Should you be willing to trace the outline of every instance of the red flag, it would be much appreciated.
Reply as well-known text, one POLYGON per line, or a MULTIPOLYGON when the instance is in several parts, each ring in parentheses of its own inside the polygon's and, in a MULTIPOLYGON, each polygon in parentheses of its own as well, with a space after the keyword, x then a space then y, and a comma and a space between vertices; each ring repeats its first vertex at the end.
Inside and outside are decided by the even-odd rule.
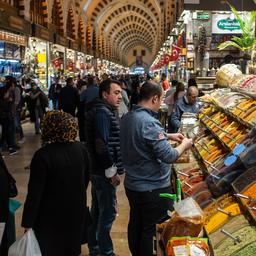
POLYGON ((177 61, 181 53, 181 48, 175 45, 172 45, 172 50, 171 61, 177 61))
POLYGON ((168 54, 164 54, 164 65, 168 65, 171 60, 172 60, 172 56, 168 54))

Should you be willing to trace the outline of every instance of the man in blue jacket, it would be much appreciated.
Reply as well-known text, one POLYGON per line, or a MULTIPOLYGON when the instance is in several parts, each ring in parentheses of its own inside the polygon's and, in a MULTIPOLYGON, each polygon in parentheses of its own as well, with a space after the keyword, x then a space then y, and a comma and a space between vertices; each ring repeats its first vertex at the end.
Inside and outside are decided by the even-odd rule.
POLYGON ((91 170, 90 170, 92 189, 92 206, 91 210, 92 224, 89 228, 88 237, 88 244, 90 256, 94 256, 98 255, 105 256, 115 256, 112 241, 110 235, 111 228, 116 216, 116 188, 120 183, 119 174, 123 173, 120 150, 119 125, 116 115, 117 109, 121 102, 122 97, 121 94, 122 89, 118 81, 110 80, 104 80, 99 87, 99 98, 97 98, 86 106, 87 110, 86 119, 86 138, 87 146, 91 162, 91 170))
POLYGON ((125 171, 125 179, 124 184, 130 207, 130 217, 128 227, 128 239, 130 251, 133 256, 152 256, 153 252, 153 236, 156 234, 155 225, 162 220, 167 217, 167 210, 172 208, 172 203, 168 200, 159 197, 159 193, 172 193, 172 189, 170 181, 171 172, 170 169, 170 164, 177 160, 184 151, 192 146, 192 140, 186 138, 181 134, 170 134, 166 135, 160 122, 156 119, 157 113, 160 107, 163 95, 163 91, 161 86, 152 81, 144 83, 140 91, 140 100, 138 105, 130 112, 125 115, 121 121, 120 131, 121 153, 123 164, 125 171), (174 149, 170 144, 167 139, 171 139, 182 143, 174 149))
POLYGON ((172 125, 168 128, 168 132, 177 132, 180 126, 181 122, 181 118, 184 112, 195 113, 199 112, 199 107, 197 102, 198 94, 198 88, 195 86, 190 86, 187 90, 186 94, 175 103, 173 111, 170 117, 170 122, 168 122, 172 125))

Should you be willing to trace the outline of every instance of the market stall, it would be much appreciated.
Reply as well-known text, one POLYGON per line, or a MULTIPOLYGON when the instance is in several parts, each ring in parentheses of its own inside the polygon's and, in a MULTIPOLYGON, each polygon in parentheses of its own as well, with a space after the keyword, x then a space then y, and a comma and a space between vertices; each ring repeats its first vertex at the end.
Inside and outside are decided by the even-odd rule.
POLYGON ((158 239, 162 245, 158 250, 158 255, 178 255, 194 255, 195 251, 200 255, 229 256, 256 255, 256 221, 256 196, 255 192, 256 176, 256 158, 255 154, 256 146, 256 105, 254 80, 256 76, 244 76, 236 70, 231 68, 227 80, 227 73, 223 75, 224 81, 218 76, 222 71, 217 74, 217 80, 223 87, 225 83, 230 87, 215 90, 203 97, 204 105, 198 116, 184 115, 182 119, 181 132, 194 139, 194 146, 188 157, 182 159, 184 163, 176 163, 172 165, 175 175, 181 182, 182 195, 184 199, 193 199, 200 208, 203 213, 193 217, 194 222, 200 215, 203 219, 203 229, 198 232, 188 223, 188 219, 184 220, 183 232, 177 231, 177 226, 174 222, 169 237, 165 238, 165 243, 162 242, 163 238, 161 225, 158 229, 158 239), (199 235, 202 239, 193 239, 199 235), (191 237, 186 240, 184 236, 191 237), (190 228, 188 233, 184 232, 190 228))

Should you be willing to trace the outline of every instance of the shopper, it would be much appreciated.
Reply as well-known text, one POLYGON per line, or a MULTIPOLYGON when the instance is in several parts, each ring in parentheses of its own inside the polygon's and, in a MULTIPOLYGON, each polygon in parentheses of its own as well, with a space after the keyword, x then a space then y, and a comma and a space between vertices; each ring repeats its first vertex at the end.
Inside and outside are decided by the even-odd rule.
POLYGON ((169 95, 169 96, 165 98, 164 102, 168 107, 168 116, 170 116, 173 110, 173 107, 176 101, 180 98, 184 96, 185 92, 185 87, 183 83, 179 82, 178 82, 176 86, 176 88, 174 92, 169 95))
POLYGON ((60 82, 59 77, 55 77, 52 84, 51 85, 49 89, 49 92, 48 96, 49 98, 52 102, 52 108, 54 109, 58 109, 58 106, 59 94, 61 90, 62 86, 60 82))
POLYGON ((165 91, 169 90, 170 86, 169 81, 168 82, 167 77, 165 73, 162 73, 161 82, 162 80, 162 87, 164 91, 165 91))
POLYGON ((121 118, 128 112, 129 104, 129 99, 125 89, 127 88, 124 80, 120 80, 120 82, 122 90, 121 95, 122 93, 122 99, 120 104, 118 108, 118 112, 119 118, 121 118))
POLYGON ((72 77, 68 77, 66 80, 66 86, 61 89, 59 96, 59 109, 65 111, 63 112, 69 113, 73 116, 75 117, 76 113, 76 110, 79 105, 79 94, 77 88, 74 87, 74 81, 72 77))
POLYGON ((31 108, 33 117, 32 120, 34 121, 35 127, 35 134, 40 134, 40 126, 43 116, 46 111, 42 103, 41 96, 42 92, 41 90, 35 81, 31 82, 31 90, 29 94, 29 95, 31 99, 30 104, 31 102, 31 108))
POLYGON ((91 106, 88 106, 86 133, 86 137, 89 153, 91 160, 92 205, 91 210, 92 224, 89 229, 88 238, 88 243, 89 251, 91 256, 98 255, 111 256, 115 255, 112 242, 110 235, 111 228, 116 216, 116 188, 120 182, 119 174, 123 173, 122 165, 120 156, 119 129, 119 125, 116 116, 117 109, 121 102, 121 87, 118 81, 112 80, 104 80, 99 87, 99 98, 92 102, 91 101, 91 106))
POLYGON ((170 125, 168 128, 168 132, 177 132, 180 127, 181 122, 181 118, 184 112, 195 113, 197 113, 199 111, 198 102, 197 104, 198 91, 197 87, 193 86, 190 86, 187 91, 185 95, 176 102, 172 113, 170 117, 170 125))
POLYGON ((171 201, 159 197, 159 193, 173 193, 170 181, 170 163, 174 162, 184 151, 192 146, 192 140, 186 138, 180 134, 174 134, 168 135, 168 138, 182 143, 175 149, 169 144, 163 128, 160 122, 156 119, 157 113, 160 107, 163 95, 163 90, 158 84, 152 81, 149 81, 143 84, 140 93, 140 100, 138 105, 134 106, 133 110, 125 115, 121 121, 120 134, 121 150, 121 154, 125 171, 125 179, 124 184, 130 207, 130 217, 128 227, 128 239, 130 251, 133 256, 153 256, 153 237, 156 231, 155 227, 158 222, 160 222, 167 217, 167 210, 172 209, 172 205, 171 201))
POLYGON ((7 256, 8 254, 8 247, 7 232, 6 225, 8 221, 9 215, 9 186, 7 169, 1 154, 0 152, 0 214, 0 223, 5 223, 5 228, 4 226, 2 241, 1 238, 1 233, 0 236, 0 255, 3 256, 7 256))
POLYGON ((77 124, 75 120, 71 115, 61 111, 54 110, 46 113, 42 121, 42 139, 45 145, 36 152, 33 157, 30 168, 30 177, 28 187, 28 192, 24 207, 22 221, 22 225, 26 230, 30 228, 34 230, 37 239, 43 256, 55 256, 60 255, 64 256, 79 255, 81 252, 81 246, 82 236, 86 214, 86 188, 89 180, 87 151, 81 143, 75 141, 77 134, 77 124))
POLYGON ((1 83, 0 92, 0 124, 2 127, 2 134, 0 137, 0 150, 9 150, 9 155, 13 155, 18 153, 19 148, 16 143, 15 130, 15 109, 14 82, 8 78, 5 83, 1 83))
POLYGON ((26 141, 25 140, 24 134, 21 122, 21 116, 23 104, 23 97, 22 95, 23 91, 21 86, 15 81, 14 97, 15 101, 15 130, 17 134, 18 132, 19 138, 18 144, 22 144, 26 141))

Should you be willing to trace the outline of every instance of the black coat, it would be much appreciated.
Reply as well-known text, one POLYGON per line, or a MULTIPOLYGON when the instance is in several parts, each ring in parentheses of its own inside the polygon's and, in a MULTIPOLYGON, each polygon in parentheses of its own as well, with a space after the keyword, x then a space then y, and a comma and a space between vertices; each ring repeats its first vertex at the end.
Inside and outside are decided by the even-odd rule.
POLYGON ((61 89, 59 96, 59 109, 64 111, 65 112, 69 113, 73 116, 75 116, 76 109, 79 105, 79 101, 80 102, 78 90, 74 87, 70 85, 67 85, 61 89))
MULTIPOLYGON (((0 153, 0 222, 2 222, 7 223, 9 214, 9 190, 8 175, 6 166, 0 153)), ((7 247, 7 241, 6 232, 5 230, 1 245, 0 246, 0 255, 3 256, 7 255, 8 248, 7 247)))
POLYGON ((86 206, 86 189, 89 181, 88 168, 88 159, 86 151, 83 145, 78 142, 73 143, 56 143, 47 145, 38 150, 35 154, 32 160, 30 169, 31 169, 27 196, 23 211, 22 226, 26 228, 33 228, 39 243, 41 251, 43 256, 75 256, 80 255, 82 235, 84 227, 86 206))

